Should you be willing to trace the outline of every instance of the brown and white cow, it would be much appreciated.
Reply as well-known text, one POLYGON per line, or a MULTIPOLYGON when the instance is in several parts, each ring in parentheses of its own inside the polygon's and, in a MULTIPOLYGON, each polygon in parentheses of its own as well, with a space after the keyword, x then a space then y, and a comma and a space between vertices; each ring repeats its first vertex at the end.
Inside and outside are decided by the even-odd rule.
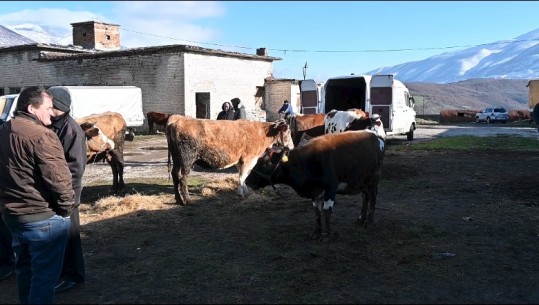
POLYGON ((208 169, 223 169, 236 165, 239 175, 238 194, 243 197, 247 189, 244 183, 245 179, 254 165, 267 148, 275 144, 282 146, 294 147, 288 126, 284 120, 280 120, 273 122, 258 122, 246 120, 223 120, 195 119, 180 115, 171 115, 168 120, 166 130, 168 149, 168 165, 170 170, 171 157, 173 162, 171 174, 173 180, 176 203, 182 205, 191 203, 187 186, 187 179, 191 169, 195 164, 208 169))
MULTIPOLYGON (((163 126, 163 129, 164 128, 167 122, 167 121, 171 114, 160 112, 150 111, 146 113, 149 130, 149 134, 153 134, 154 132, 154 125, 156 125, 163 126)), ((155 132, 158 132, 157 127, 157 126, 156 127, 155 132)))
POLYGON ((96 114, 76 119, 77 123, 81 126, 87 137, 87 164, 89 164, 101 161, 105 161, 110 165, 113 175, 113 185, 108 193, 116 195, 123 192, 125 186, 123 177, 124 169, 124 162, 123 151, 127 126, 125 121, 121 114, 114 112, 104 112, 106 113, 96 114))
POLYGON ((350 194, 357 194, 362 193, 363 205, 357 222, 365 227, 373 222, 378 186, 381 176, 381 169, 385 148, 385 141, 377 136, 374 131, 366 130, 338 133, 327 134, 314 138, 304 145, 290 150, 286 149, 267 149, 265 154, 259 160, 247 178, 245 182, 248 187, 254 190, 270 185, 281 184, 287 185, 294 189, 299 196, 312 200, 315 213, 315 229, 310 237, 323 240, 330 238, 330 218, 337 193, 350 194))

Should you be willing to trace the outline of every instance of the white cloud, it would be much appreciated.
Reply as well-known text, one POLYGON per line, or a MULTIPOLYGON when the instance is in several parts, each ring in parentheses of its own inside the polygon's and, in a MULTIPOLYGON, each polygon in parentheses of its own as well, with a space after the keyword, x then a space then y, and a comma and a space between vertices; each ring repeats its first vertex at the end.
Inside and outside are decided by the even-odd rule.
POLYGON ((126 18, 140 18, 156 20, 160 19, 181 18, 179 21, 186 20, 194 20, 204 18, 209 18, 217 16, 223 16, 225 12, 225 8, 223 3, 215 1, 133 1, 128 2, 115 2, 115 11, 126 18))
MULTIPOLYGON (((9 28, 23 24, 32 24, 42 27, 47 31, 51 31, 58 36, 70 36, 72 29, 71 23, 82 22, 91 20, 120 25, 120 33, 121 45, 127 47, 139 47, 178 44, 188 44, 195 45, 199 43, 212 42, 216 40, 220 33, 218 30, 198 24, 197 20, 219 17, 225 14, 225 4, 218 1, 159 1, 155 2, 145 1, 113 2, 113 8, 105 12, 76 11, 65 9, 57 9, 41 8, 33 10, 24 10, 7 14, 0 14, 0 19, 3 25, 9 28)), ((72 38, 61 39, 68 44, 72 43, 72 38)))
POLYGON ((72 28, 70 23, 80 22, 92 20, 101 20, 106 23, 106 17, 100 14, 84 11, 72 11, 65 9, 55 9, 41 8, 34 10, 23 10, 19 12, 4 14, 0 14, 0 20, 2 20, 2 25, 14 26, 23 23, 28 23, 70 31, 72 28))

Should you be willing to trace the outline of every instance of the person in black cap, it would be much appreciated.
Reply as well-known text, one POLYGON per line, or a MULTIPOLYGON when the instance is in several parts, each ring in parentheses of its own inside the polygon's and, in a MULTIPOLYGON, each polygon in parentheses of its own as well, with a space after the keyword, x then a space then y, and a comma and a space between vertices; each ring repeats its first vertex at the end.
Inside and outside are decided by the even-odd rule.
POLYGON ((278 110, 278 114, 280 115, 280 118, 284 118, 285 120, 289 116, 294 114, 293 109, 291 105, 288 100, 284 100, 283 103, 282 107, 278 110))
POLYGON ((234 107, 235 112, 234 115, 234 120, 242 119, 246 119, 246 117, 245 106, 242 104, 240 99, 236 97, 237 98, 233 98, 231 101, 234 107))
POLYGON ((70 94, 65 88, 59 87, 52 87, 47 90, 53 97, 53 111, 54 115, 50 127, 58 136, 62 144, 66 160, 72 176, 72 183, 75 194, 75 202, 76 206, 71 215, 71 224, 69 232, 69 238, 67 243, 61 275, 59 280, 55 288, 55 292, 58 293, 65 291, 77 286, 85 281, 85 272, 83 254, 80 232, 80 227, 79 208, 82 190, 82 178, 85 170, 86 160, 86 153, 87 147, 85 134, 79 124, 70 116, 71 98, 70 94))

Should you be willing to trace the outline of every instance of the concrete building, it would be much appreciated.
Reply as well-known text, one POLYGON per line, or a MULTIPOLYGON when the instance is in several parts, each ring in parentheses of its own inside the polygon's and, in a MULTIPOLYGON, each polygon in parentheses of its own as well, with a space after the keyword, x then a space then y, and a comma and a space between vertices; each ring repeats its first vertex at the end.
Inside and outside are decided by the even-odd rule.
POLYGON ((144 113, 152 111, 175 113, 198 118, 216 118, 223 102, 239 97, 246 108, 247 119, 265 121, 274 120, 277 110, 285 98, 295 102, 297 82, 293 80, 276 80, 273 75, 273 61, 282 59, 268 56, 266 48, 257 49, 256 54, 237 53, 186 45, 171 45, 125 49, 121 49, 119 25, 90 21, 71 24, 73 28, 73 45, 65 46, 37 43, 0 48, 0 95, 18 93, 25 87, 33 85, 41 85, 47 87, 56 85, 83 86, 125 85, 141 87, 144 113), (272 114, 266 114, 266 106, 272 114))

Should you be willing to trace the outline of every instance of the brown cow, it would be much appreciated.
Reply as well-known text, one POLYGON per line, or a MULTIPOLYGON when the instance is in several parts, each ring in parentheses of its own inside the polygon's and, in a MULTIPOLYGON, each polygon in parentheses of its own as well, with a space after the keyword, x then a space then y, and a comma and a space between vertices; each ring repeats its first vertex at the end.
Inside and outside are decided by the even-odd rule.
POLYGON ((243 197, 247 189, 244 183, 245 179, 265 149, 275 144, 282 146, 294 147, 288 126, 284 120, 278 120, 274 122, 260 122, 245 120, 223 120, 195 119, 180 115, 171 115, 167 123, 166 130, 168 149, 168 165, 170 171, 171 157, 173 162, 171 173, 173 180, 176 203, 182 205, 191 203, 187 186, 187 179, 191 169, 195 164, 210 169, 223 169, 236 165, 239 175, 238 194, 243 197))
MULTIPOLYGON (((171 114, 164 113, 160 112, 151 111, 147 112, 147 118, 149 130, 149 134, 153 134, 154 130, 154 124, 159 125, 165 127, 167 121, 171 114)), ((155 131, 157 132, 157 125, 155 131)))
POLYGON ((330 236, 330 218, 337 193, 350 194, 363 194, 363 203, 359 217, 358 222, 365 227, 373 222, 378 186, 381 176, 381 169, 385 148, 385 141, 382 122, 378 120, 375 125, 375 130, 350 131, 339 133, 327 134, 314 138, 304 145, 291 150, 285 149, 274 150, 270 149, 260 158, 245 181, 246 185, 254 190, 270 185, 279 184, 286 184, 295 190, 300 197, 311 199, 315 213, 315 229, 310 237, 326 241, 330 236), (376 134, 379 127, 381 131, 380 136, 376 134))
POLYGON ((87 137, 87 164, 102 161, 106 161, 110 165, 113 175, 113 185, 108 193, 116 195, 123 192, 125 186, 123 177, 124 169, 124 162, 123 151, 127 126, 125 120, 119 113, 113 112, 106 112, 101 114, 96 114, 76 119, 77 123, 81 126, 87 137))
POLYGON ((326 114, 301 114, 288 117, 288 119, 294 143, 297 146, 309 139, 320 136, 327 133, 343 132, 346 128, 348 124, 357 118, 364 117, 368 117, 367 113, 366 113, 360 109, 352 108, 345 111, 332 110, 326 114))
POLYGON ((319 136, 324 134, 324 122, 325 114, 320 113, 318 114, 300 114, 292 115, 288 117, 288 123, 290 127, 292 138, 294 145, 298 146, 304 137, 310 138, 319 136))

